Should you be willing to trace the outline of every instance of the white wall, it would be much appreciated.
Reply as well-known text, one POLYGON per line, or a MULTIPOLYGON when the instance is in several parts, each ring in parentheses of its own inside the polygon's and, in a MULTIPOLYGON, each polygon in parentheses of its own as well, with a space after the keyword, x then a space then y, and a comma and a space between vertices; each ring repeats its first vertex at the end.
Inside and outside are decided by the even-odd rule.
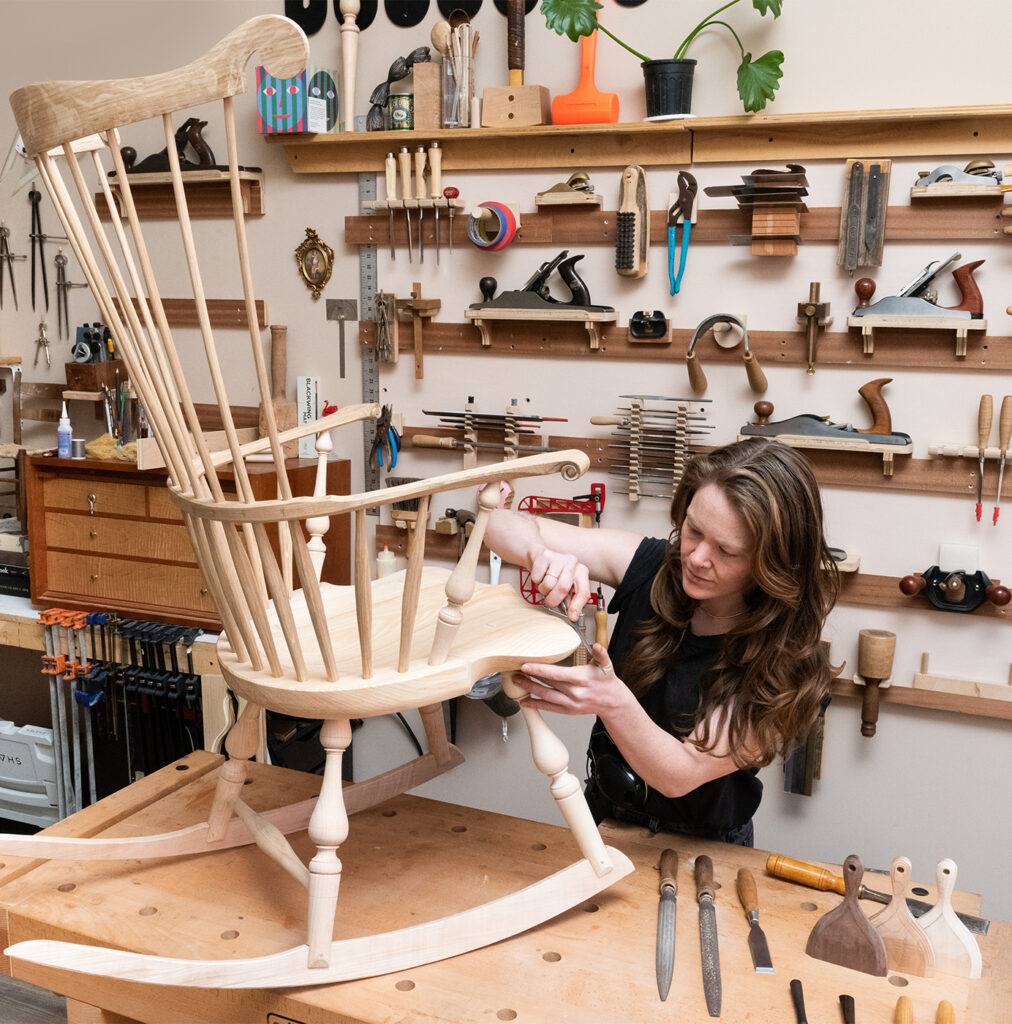
MULTIPOLYGON (((910 855, 918 879, 933 883, 935 861, 947 855, 959 864, 961 887, 984 893, 985 913, 1012 918, 1012 897, 1006 884, 1009 829, 1009 726, 996 720, 884 706, 876 738, 862 738, 857 703, 838 699, 829 711, 823 776, 811 798, 783 794, 779 765, 763 771, 767 794, 757 819, 757 844, 789 855, 838 861, 856 851, 869 866, 885 869, 896 854, 910 855)), ((773 113, 1007 103, 1012 77, 1001 32, 1007 9, 993 0, 974 0, 954 18, 952 4, 926 0, 916 6, 855 0, 847 4, 788 3, 778 24, 764 24, 746 3, 729 15, 754 54, 776 44, 789 55, 773 113)), ((37 79, 141 75, 182 65, 253 13, 281 13, 281 1, 5 0, 0 5, 5 41, 0 93, 37 79)), ((359 400, 359 363, 350 331, 347 379, 337 378, 337 330, 296 277, 291 253, 311 225, 337 252, 336 270, 324 297, 358 297, 357 251, 343 243, 343 218, 357 209, 354 176, 294 176, 279 151, 257 138, 251 98, 239 106, 242 158, 265 169, 267 216, 249 223, 260 296, 266 298, 271 321, 289 324, 289 373, 318 372, 327 398, 342 405, 359 400)), ((818 279, 840 325, 853 302, 852 281, 835 266, 835 245, 806 245, 795 259, 761 260, 724 245, 693 245, 681 296, 668 297, 664 248, 655 245, 645 283, 616 277, 609 248, 588 246, 581 267, 595 301, 616 305, 623 323, 634 309, 662 308, 681 329, 720 309, 746 315, 754 329, 793 331, 796 305, 818 279)), ((427 354, 425 380, 415 382, 408 358, 382 377, 383 394, 412 426, 424 424, 421 408, 458 408, 472 394, 481 410, 497 412, 514 396, 533 413, 570 417, 559 432, 591 436, 590 414, 611 412, 624 392, 686 394, 685 373, 673 352, 671 364, 491 358, 477 353, 464 358, 427 354)), ((830 543, 860 554, 865 573, 899 576, 934 564, 939 542, 978 544, 981 567, 993 577, 1012 576, 1012 507, 1002 530, 973 522, 972 499, 825 488, 830 543)), ((974 440, 978 394, 1012 392, 1010 375, 900 371, 878 362, 868 367, 821 369, 810 379, 801 368, 767 368, 771 398, 784 416, 811 410, 863 425, 868 417, 856 389, 873 376, 894 375, 886 394, 896 428, 915 437, 915 457, 926 458, 929 440, 974 440)), ((1012 642, 1006 622, 923 611, 888 612, 840 606, 828 625, 836 656, 853 673, 859 628, 893 628, 898 634, 894 679, 908 684, 924 650, 938 673, 997 683, 1008 681, 1012 642)), ((504 744, 498 722, 483 704, 460 709, 458 740, 469 760, 462 768, 420 790, 426 795, 550 821, 558 819, 543 779, 530 767, 523 727, 513 718, 504 744)), ((429 251, 423 269, 379 252, 380 286, 405 297, 413 279, 444 302, 440 320, 460 322, 464 305, 479 298, 476 279, 491 272, 506 287, 518 287, 551 251, 517 247, 494 257, 459 248, 437 268, 429 251)), ((700 41, 693 111, 698 115, 738 114, 731 40, 716 32, 700 41)), ((361 38, 358 112, 394 57, 426 43, 436 9, 418 30, 394 29, 382 13, 361 38)), ((503 151, 504 172, 446 176, 467 200, 500 199, 533 210, 533 194, 566 177, 571 168, 517 174, 503 151)), ((38 318, 30 311, 27 268, 17 266, 21 311, 6 302, 0 317, 0 352, 24 356, 27 379, 61 381, 66 352, 55 340, 53 370, 32 369, 38 318)), ((528 80, 564 93, 576 86, 577 48, 544 31, 539 15, 528 18, 528 80)), ((716 441, 728 441, 750 414, 753 397, 738 366, 708 367, 716 441)), ((965 259, 987 258, 978 275, 993 335, 1006 336, 1008 241, 962 246, 965 259)), ((637 62, 603 38, 599 41, 597 85, 621 95, 624 121, 643 116, 637 62)), ((634 45, 671 34, 674 4, 658 0, 629 11, 606 1, 602 17, 634 45)), ((926 262, 948 256, 956 245, 889 244, 879 271, 880 295, 899 288, 926 262)), ((356 746, 356 769, 365 773, 411 753, 397 722, 388 719, 368 724, 356 746)), ((480 33, 478 84, 504 82, 505 21, 488 0, 474 22, 480 33)), ((603 524, 666 535, 665 503, 647 500, 634 507, 612 491, 603 524)), ((843 192, 842 162, 809 162, 813 206, 838 205, 843 192)), ((14 251, 26 253, 29 212, 26 192, 10 199, 7 181, 0 185, 0 214, 11 226, 14 251)), ((339 67, 338 23, 332 14, 311 43, 315 62, 339 67)), ((900 206, 917 171, 944 160, 894 162, 890 202, 900 206)), ((398 471, 416 475, 458 465, 449 453, 405 455, 398 471)), ((567 719, 558 723, 581 773, 589 721, 567 719)), ((590 172, 609 209, 617 202, 620 167, 590 172)), ((650 169, 653 209, 662 206, 677 168, 650 169)), ((731 182, 752 167, 699 168, 700 187, 731 182)), ((73 324, 98 316, 84 292, 70 296, 73 324)), ((361 440, 354 435, 337 451, 361 464, 361 440)), ((12 138, 13 117, 0 108, 0 141, 12 138)), ((227 224, 199 227, 228 245, 227 224)), ((42 211, 47 231, 59 233, 48 201, 42 211)), ((0 436, 7 437, 10 408, 2 398, 0 436)), ((954 153, 953 158, 987 155, 1001 167, 1010 155, 954 153)), ((709 8, 696 0, 690 6, 694 22, 709 8)), ((945 283, 941 302, 955 302, 953 286, 945 283)), ((581 493, 587 482, 554 493, 581 493)), ((220 294, 239 292, 223 279, 220 294)), ((72 258, 69 277, 82 277, 72 258)))

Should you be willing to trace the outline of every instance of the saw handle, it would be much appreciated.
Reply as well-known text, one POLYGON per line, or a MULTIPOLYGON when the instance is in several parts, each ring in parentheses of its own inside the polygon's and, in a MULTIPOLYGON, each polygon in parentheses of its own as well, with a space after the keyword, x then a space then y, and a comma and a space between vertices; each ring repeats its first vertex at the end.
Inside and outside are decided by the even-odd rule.
POLYGON ((696 857, 694 868, 694 875, 696 887, 696 894, 697 902, 708 896, 712 904, 715 897, 715 892, 713 880, 713 866, 711 858, 705 854, 696 857))
POLYGON ((982 454, 987 447, 993 419, 993 397, 989 394, 981 395, 978 413, 978 452, 982 454))
POLYGON ((751 871, 746 868, 740 868, 737 874, 736 883, 737 895, 746 914, 759 913, 757 886, 754 876, 751 871))
POLYGON ((677 852, 670 848, 665 848, 662 852, 659 865, 660 878, 659 883, 659 890, 662 895, 668 888, 672 894, 677 893, 677 852))
POLYGON ((766 870, 772 876, 819 890, 835 892, 843 896, 846 891, 844 879, 819 866, 772 853, 767 859, 766 870))

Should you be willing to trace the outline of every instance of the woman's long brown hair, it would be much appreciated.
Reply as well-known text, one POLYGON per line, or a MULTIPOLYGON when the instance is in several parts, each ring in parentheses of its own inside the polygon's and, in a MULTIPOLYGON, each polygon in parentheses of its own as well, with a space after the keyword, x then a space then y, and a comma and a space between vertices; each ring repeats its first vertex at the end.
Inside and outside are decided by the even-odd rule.
POLYGON ((690 502, 699 488, 712 483, 721 489, 746 526, 751 540, 750 570, 753 584, 744 593, 746 612, 729 631, 714 669, 704 677, 695 718, 698 735, 693 741, 700 750, 712 749, 716 738, 713 734, 727 720, 731 755, 740 767, 760 767, 804 740, 814 723, 833 676, 821 638, 824 623, 840 590, 837 569, 823 537, 822 504, 817 484, 805 458, 781 442, 760 439, 737 442, 690 460, 671 503, 673 530, 663 563, 650 590, 654 616, 638 627, 636 640, 623 665, 623 677, 634 693, 641 694, 663 676, 698 603, 683 590, 679 535, 690 502))

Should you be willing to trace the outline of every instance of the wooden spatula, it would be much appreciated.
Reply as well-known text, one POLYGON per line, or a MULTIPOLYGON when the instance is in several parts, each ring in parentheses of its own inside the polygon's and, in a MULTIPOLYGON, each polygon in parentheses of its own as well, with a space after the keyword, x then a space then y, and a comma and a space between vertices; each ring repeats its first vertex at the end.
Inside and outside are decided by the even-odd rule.
POLYGON ((911 864, 908 858, 900 856, 892 860, 891 877, 893 897, 890 903, 870 920, 885 944, 889 966, 892 970, 921 977, 931 977, 934 973, 934 957, 932 945, 921 926, 912 916, 905 900, 907 890, 911 877, 911 864))
POLYGON ((886 948, 880 935, 871 925, 858 904, 858 895, 864 870, 861 860, 855 855, 849 855, 842 868, 846 891, 842 904, 822 917, 813 928, 805 949, 808 956, 877 976, 885 976, 887 972, 886 948))
POLYGON ((980 950, 974 937, 956 915, 951 905, 951 895, 955 886, 957 871, 955 863, 947 858, 937 864, 936 873, 939 897, 936 905, 918 920, 934 950, 935 967, 938 972, 970 978, 980 978, 982 969, 982 958, 980 950))

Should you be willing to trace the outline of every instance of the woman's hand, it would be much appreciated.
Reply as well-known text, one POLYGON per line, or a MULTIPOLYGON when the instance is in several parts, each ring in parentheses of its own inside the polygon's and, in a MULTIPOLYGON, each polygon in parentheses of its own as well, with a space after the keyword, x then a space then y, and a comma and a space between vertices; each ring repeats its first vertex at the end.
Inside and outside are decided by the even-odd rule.
POLYGON ((567 613, 571 621, 577 621, 581 611, 591 598, 589 568, 574 555, 543 547, 533 556, 529 575, 549 607, 558 607, 564 600, 567 604, 567 613))
POLYGON ((606 649, 599 644, 593 644, 594 662, 586 665, 570 666, 527 662, 512 678, 514 684, 525 691, 526 696, 517 698, 522 707, 570 715, 596 715, 604 717, 629 701, 636 703, 635 697, 615 673, 606 649))

